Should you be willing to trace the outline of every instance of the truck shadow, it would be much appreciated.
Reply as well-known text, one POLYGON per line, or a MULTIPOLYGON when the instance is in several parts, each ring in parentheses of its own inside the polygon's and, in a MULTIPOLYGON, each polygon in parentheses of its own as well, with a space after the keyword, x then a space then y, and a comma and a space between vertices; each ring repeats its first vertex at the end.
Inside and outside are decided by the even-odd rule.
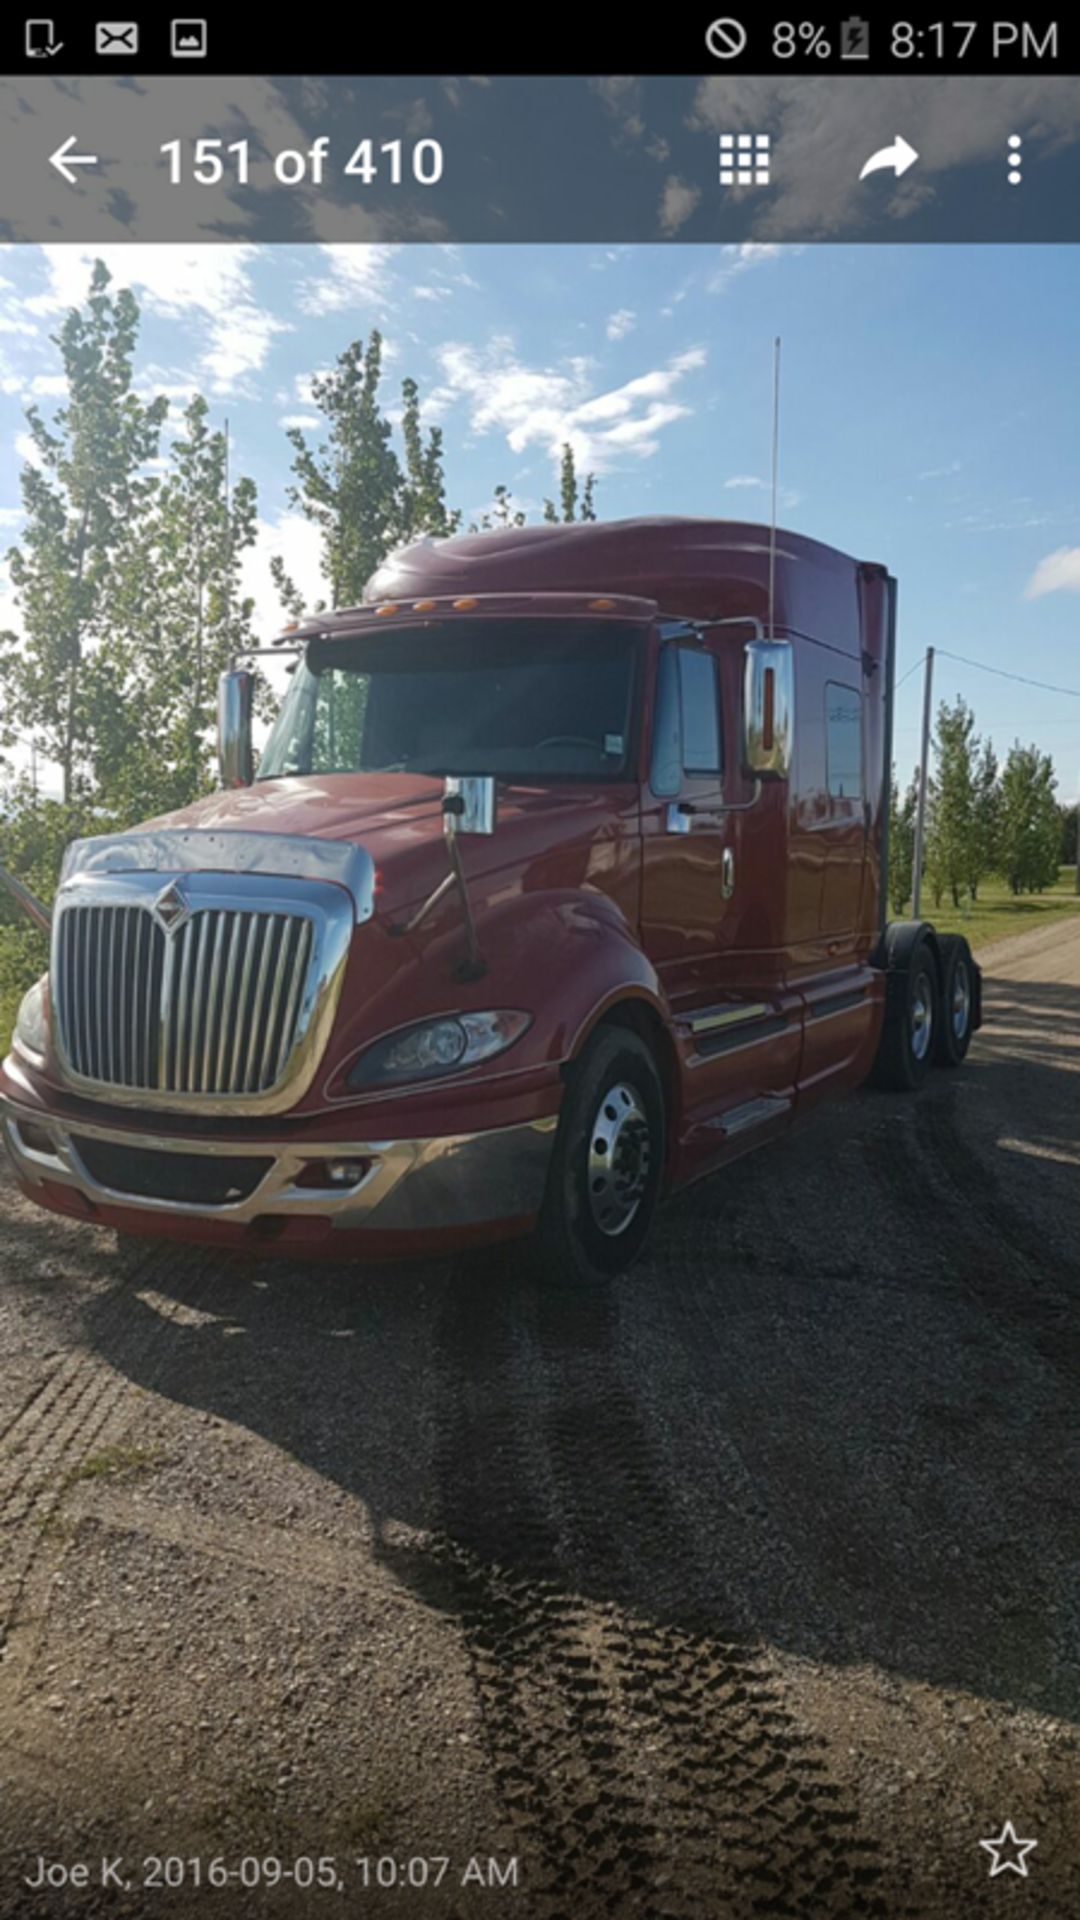
MULTIPOLYGON (((569 1885, 613 1819, 632 1863, 644 1814, 626 1784, 626 1719, 672 1763, 665 1790, 689 1833, 753 1807, 748 1875, 814 1830, 818 1869, 874 1877, 873 1850, 781 1696, 776 1662, 792 1655, 832 1667, 872 1667, 934 1687, 1080 1721, 1068 1545, 1080 1526, 1075 1450, 1080 1276, 1080 1099, 1052 1034, 1078 1029, 1080 990, 994 980, 994 1027, 962 1075, 936 1075, 918 1101, 868 1094, 820 1114, 806 1131, 668 1204, 646 1261, 623 1285, 586 1297, 535 1288, 512 1247, 469 1262, 375 1270, 277 1266, 179 1248, 97 1253, 98 1269, 122 1261, 123 1278, 84 1306, 85 1339, 118 1372, 178 1404, 240 1424, 364 1504, 381 1561, 422 1601, 454 1617, 469 1647, 498 1783, 569 1885), (596 1807, 582 1813, 556 1763, 571 1736, 592 1779, 596 1807), (693 1728, 694 1767, 677 1760, 693 1728)), ((17 1223, 24 1267, 51 1224, 33 1215, 17 1223)))

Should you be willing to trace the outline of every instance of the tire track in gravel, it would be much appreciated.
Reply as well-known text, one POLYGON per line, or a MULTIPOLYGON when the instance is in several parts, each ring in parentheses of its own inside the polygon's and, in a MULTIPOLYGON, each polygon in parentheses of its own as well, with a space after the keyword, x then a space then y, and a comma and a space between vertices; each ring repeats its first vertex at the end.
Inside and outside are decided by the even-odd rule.
MULTIPOLYGON (((753 1621, 749 1597, 727 1581, 721 1604, 731 1623, 721 1632, 716 1625, 720 1602, 702 1529, 712 1532, 710 1510, 679 1514, 679 1465, 671 1461, 664 1537, 668 1564, 678 1567, 681 1624, 636 1633, 637 1649, 655 1676, 655 1691, 671 1736, 670 1787, 684 1799, 686 1825, 698 1834, 698 1855, 703 1831, 723 1835, 722 1872, 714 1865, 710 1882, 723 1891, 732 1913, 884 1915, 878 1847, 862 1829, 859 1813, 830 1774, 825 1744, 802 1729, 785 1704, 782 1678, 753 1621)), ((805 1610, 810 1573, 769 1511, 722 1413, 713 1417, 718 1379, 709 1356, 722 1342, 694 1279, 667 1277, 663 1301, 678 1350, 702 1374, 713 1471, 708 1485, 753 1528, 766 1549, 778 1586, 796 1584, 805 1610)))
POLYGON ((637 1396, 619 1369, 617 1292, 588 1299, 543 1295, 532 1301, 464 1275, 449 1288, 438 1339, 439 1468, 445 1527, 432 1552, 451 1578, 441 1601, 456 1613, 471 1657, 497 1786, 528 1864, 531 1916, 618 1914, 633 1910, 683 1920, 707 1910, 752 1915, 882 1914, 874 1854, 816 1748, 785 1709, 770 1662, 729 1595, 717 1597, 637 1396))
MULTIPOLYGON (((68 1545, 55 1523, 72 1477, 96 1450, 116 1443, 128 1426, 128 1367, 144 1368, 173 1325, 170 1315, 139 1308, 134 1295, 151 1273, 158 1286, 191 1261, 191 1251, 179 1245, 171 1248, 151 1247, 109 1292, 97 1311, 95 1340, 109 1337, 113 1359, 107 1364, 93 1346, 82 1345, 61 1361, 0 1435, 0 1531, 4 1544, 0 1597, 0 1647, 3 1651, 0 1721, 17 1696, 33 1657, 32 1634, 16 1645, 17 1629, 39 1617, 51 1578, 68 1545)), ((222 1269, 221 1259, 210 1261, 200 1275, 199 1300, 204 1297, 222 1269)))

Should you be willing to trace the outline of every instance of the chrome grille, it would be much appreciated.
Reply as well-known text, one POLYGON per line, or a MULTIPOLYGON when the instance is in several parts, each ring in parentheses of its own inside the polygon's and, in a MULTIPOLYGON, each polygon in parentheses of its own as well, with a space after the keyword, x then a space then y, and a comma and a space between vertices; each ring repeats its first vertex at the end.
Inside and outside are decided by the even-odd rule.
POLYGON ((282 1079, 302 1034, 307 982, 314 953, 314 928, 307 915, 207 907, 193 912, 169 936, 147 905, 72 903, 58 915, 53 973, 54 1004, 63 1054, 75 1074, 98 1085, 175 1095, 232 1096, 267 1092, 282 1079))

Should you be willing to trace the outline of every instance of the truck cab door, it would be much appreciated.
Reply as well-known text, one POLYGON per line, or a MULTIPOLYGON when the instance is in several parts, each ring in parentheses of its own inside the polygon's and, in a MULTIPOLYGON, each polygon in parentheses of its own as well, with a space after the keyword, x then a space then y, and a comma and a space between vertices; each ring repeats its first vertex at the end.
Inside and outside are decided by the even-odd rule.
POLYGON ((777 957, 755 949, 754 872, 742 855, 748 812, 740 766, 741 713, 723 711, 722 677, 731 698, 741 681, 742 639, 729 632, 667 628, 659 650, 653 699, 649 781, 642 801, 642 937, 668 999, 683 1073, 682 1164, 685 1169, 717 1159, 738 1136, 740 1150, 787 1122, 792 1107, 801 1043, 801 1002, 777 980, 777 957), (720 672, 727 653, 730 671, 720 672))

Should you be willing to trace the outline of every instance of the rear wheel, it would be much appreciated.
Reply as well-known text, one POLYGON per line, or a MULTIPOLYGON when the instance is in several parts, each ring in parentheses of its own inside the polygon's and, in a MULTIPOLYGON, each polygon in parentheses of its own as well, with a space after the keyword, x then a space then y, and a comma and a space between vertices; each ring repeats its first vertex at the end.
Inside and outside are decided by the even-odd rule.
POLYGON ((905 966, 900 972, 886 1014, 873 1075, 876 1085, 898 1091, 914 1091, 923 1083, 935 1053, 935 1040, 940 1014, 940 994, 937 964, 932 947, 924 936, 916 940, 905 966))
POLYGON ((974 965, 967 940, 961 935, 942 936, 939 942, 942 964, 941 1013, 935 1038, 934 1057, 938 1065, 950 1068, 958 1067, 966 1056, 974 1028, 975 1006, 975 978, 974 965))
POLYGON ((564 1098, 544 1201, 534 1242, 534 1262, 546 1284, 580 1286, 597 1285, 628 1268, 640 1254, 652 1225, 662 1183, 665 1121, 662 1085, 652 1053, 635 1034, 618 1028, 601 1028, 593 1035, 573 1067, 564 1098))

